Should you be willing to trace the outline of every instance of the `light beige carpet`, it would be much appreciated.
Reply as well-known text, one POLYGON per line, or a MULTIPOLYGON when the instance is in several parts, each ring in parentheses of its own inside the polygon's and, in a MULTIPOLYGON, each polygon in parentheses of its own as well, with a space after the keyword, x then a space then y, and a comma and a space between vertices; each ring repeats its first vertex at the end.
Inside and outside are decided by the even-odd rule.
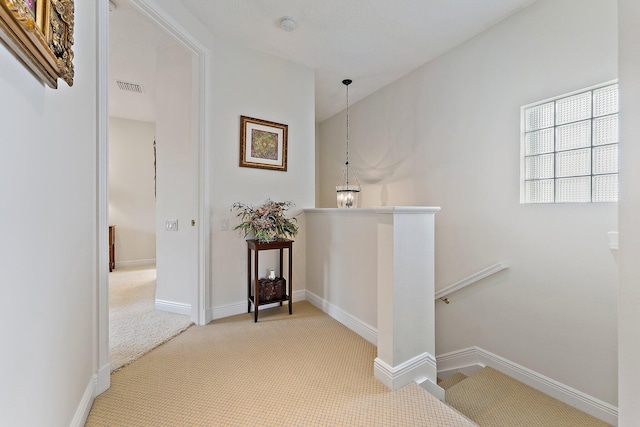
POLYGON ((457 378, 440 382, 441 387, 445 388, 445 401, 450 405, 483 427, 603 427, 609 425, 556 399, 544 394, 489 367, 485 367, 473 375, 465 379, 463 374, 457 374, 457 378))
POLYGON ((152 267, 137 267, 139 268, 119 269, 109 273, 109 343, 111 368, 112 372, 133 361, 188 328, 192 323, 189 316, 159 311, 155 311, 156 270, 152 267))
POLYGON ((463 374, 458 372, 459 373, 456 373, 450 377, 442 381, 438 380, 438 385, 445 390, 449 389, 451 387, 469 377, 463 374))
POLYGON ((300 302, 293 305, 293 315, 289 316, 287 305, 262 311, 258 323, 253 323, 253 314, 245 314, 215 321, 206 326, 194 326, 111 376, 111 388, 96 399, 89 416, 86 426, 439 426, 446 427, 475 425, 413 383, 395 392, 391 392, 373 377, 373 364, 377 348, 306 302, 300 302))

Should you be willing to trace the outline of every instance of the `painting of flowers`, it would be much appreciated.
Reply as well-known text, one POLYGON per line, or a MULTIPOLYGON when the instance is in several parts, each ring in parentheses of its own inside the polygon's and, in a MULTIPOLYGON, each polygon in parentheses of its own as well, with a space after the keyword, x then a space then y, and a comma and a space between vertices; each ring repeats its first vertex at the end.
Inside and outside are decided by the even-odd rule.
POLYGON ((262 159, 277 160, 278 156, 278 143, 277 134, 272 132, 268 132, 256 129, 253 129, 251 139, 252 139, 251 152, 251 156, 262 159))

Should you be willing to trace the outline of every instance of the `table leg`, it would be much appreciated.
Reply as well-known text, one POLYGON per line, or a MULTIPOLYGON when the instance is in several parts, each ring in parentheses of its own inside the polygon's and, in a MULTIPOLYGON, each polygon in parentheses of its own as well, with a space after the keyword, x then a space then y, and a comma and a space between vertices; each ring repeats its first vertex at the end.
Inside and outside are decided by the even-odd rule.
POLYGON ((254 252, 255 253, 254 260, 254 294, 253 298, 254 304, 254 322, 258 322, 259 302, 260 301, 259 294, 259 290, 258 267, 258 256, 259 250, 256 249, 254 252))
POLYGON ((248 248, 247 265, 247 295, 248 311, 246 312, 250 313, 251 309, 251 250, 252 249, 248 248))
POLYGON ((290 245, 288 249, 289 255, 288 277, 289 287, 289 313, 291 316, 292 312, 292 245, 290 245))
MULTIPOLYGON (((279 269, 278 271, 279 277, 283 278, 284 277, 283 272, 283 250, 281 247, 279 250, 279 269)), ((280 306, 284 305, 283 304, 283 301, 280 301, 280 306)), ((284 291, 286 292, 286 287, 284 291)))

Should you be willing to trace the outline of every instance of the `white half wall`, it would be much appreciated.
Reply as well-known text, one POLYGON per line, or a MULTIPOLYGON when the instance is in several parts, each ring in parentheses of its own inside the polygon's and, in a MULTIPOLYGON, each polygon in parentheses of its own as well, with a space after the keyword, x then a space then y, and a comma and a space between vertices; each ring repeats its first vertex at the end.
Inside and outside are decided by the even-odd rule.
POLYGON ((137 262, 153 262, 156 252, 154 151, 155 123, 111 117, 109 121, 109 217, 110 225, 116 225, 116 264, 121 265, 131 265, 137 262))
MULTIPOLYGON (((363 185, 362 206, 417 205, 442 206, 436 225, 436 292, 497 262, 506 262, 510 268, 449 296, 450 304, 436 303, 436 353, 443 353, 473 346, 481 347, 606 402, 617 405, 617 266, 608 246, 607 233, 617 229, 617 204, 596 204, 520 205, 520 106, 617 78, 617 10, 615 1, 540 0, 479 35, 350 107, 350 159, 363 185)), ((338 114, 319 125, 320 207, 335 207, 334 185, 339 181, 344 152, 344 114, 338 114)), ((357 79, 349 88, 357 92, 357 79)))
POLYGON ((618 257, 620 266, 619 313, 619 426, 630 427, 637 425, 640 418, 640 339, 640 262, 640 170, 640 120, 640 57, 638 53, 640 49, 640 4, 635 0, 619 0, 619 44, 620 102, 620 184, 621 188, 619 214, 620 228, 618 257))
POLYGON ((314 296, 307 299, 340 321, 339 313, 345 313, 359 324, 369 325, 364 330, 374 330, 374 334, 365 334, 349 326, 376 345, 377 338, 378 276, 378 225, 379 215, 371 209, 309 209, 305 210, 307 229, 307 245, 306 263, 307 269, 306 290, 314 296))
POLYGON ((3 326, 0 356, 0 424, 14 426, 59 426, 82 425, 92 400, 97 362, 97 216, 97 90, 97 29, 97 2, 80 1, 75 4, 74 84, 71 88, 61 80, 56 90, 43 85, 0 42, 0 117, 1 129, 0 182, 0 299, 3 303, 0 320, 3 326))

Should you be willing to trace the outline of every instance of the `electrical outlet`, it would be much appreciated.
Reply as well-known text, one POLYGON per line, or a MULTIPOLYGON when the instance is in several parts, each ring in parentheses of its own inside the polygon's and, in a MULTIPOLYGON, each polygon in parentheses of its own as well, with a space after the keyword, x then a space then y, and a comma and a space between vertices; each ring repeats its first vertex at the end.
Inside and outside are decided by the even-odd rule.
POLYGON ((220 230, 223 231, 227 231, 229 228, 229 220, 225 218, 226 219, 222 219, 220 223, 220 230))
POLYGON ((168 231, 178 231, 178 219, 169 219, 165 221, 165 230, 168 231))

